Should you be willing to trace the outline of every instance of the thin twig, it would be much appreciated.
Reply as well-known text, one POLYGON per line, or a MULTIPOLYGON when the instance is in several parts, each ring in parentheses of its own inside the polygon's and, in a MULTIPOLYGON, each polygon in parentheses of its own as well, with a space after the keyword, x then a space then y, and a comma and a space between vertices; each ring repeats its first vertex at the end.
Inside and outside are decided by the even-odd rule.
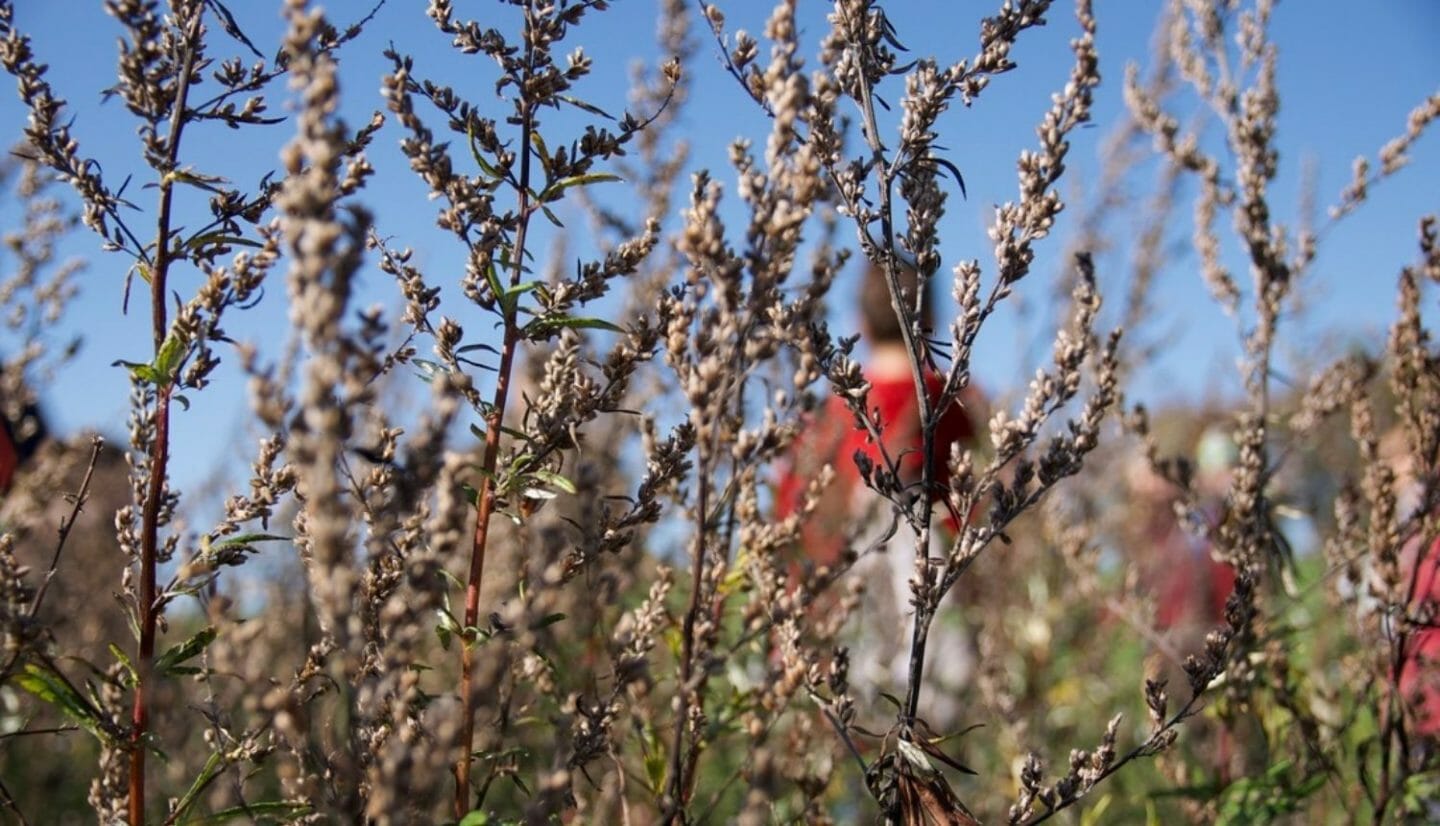
POLYGON ((30 822, 19 807, 8 788, 1 779, 0 781, 0 798, 8 809, 12 811, 22 826, 30 826, 30 822))
POLYGON ((87 500, 93 475, 104 441, 102 437, 94 435, 91 444, 92 448, 85 473, 78 490, 73 496, 74 504, 68 517, 64 518, 59 526, 57 542, 48 568, 29 609, 29 617, 37 617, 48 589, 57 572, 60 561, 69 536, 87 500))
POLYGON ((0 740, 31 736, 62 734, 80 730, 78 726, 72 725, 65 725, 61 726, 34 729, 24 729, 15 731, 0 733, 0 740))
MULTIPOLYGON (((57 544, 52 556, 48 569, 27 612, 27 618, 33 620, 38 616, 50 583, 56 574, 66 542, 78 516, 88 498, 88 492, 103 441, 100 437, 95 436, 92 443, 92 452, 85 475, 78 490, 74 495, 74 504, 68 517, 63 519, 58 530, 57 544)), ((12 652, 3 668, 0 668, 0 685, 6 683, 20 658, 21 650, 18 649, 12 652)))

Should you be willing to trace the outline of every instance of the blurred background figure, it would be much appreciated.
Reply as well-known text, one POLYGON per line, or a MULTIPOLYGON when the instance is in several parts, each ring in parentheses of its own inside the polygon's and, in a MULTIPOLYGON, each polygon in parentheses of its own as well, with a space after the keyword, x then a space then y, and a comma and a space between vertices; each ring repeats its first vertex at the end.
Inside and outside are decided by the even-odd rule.
MULTIPOLYGON (((1156 595, 1158 599, 1156 621, 1160 630, 1173 630, 1179 637, 1202 639, 1207 632, 1223 621, 1226 602, 1234 587, 1236 576, 1235 570, 1215 556, 1208 541, 1197 533, 1186 532, 1174 519, 1166 519, 1172 527, 1167 536, 1157 538, 1158 561, 1161 577, 1156 595)), ((1229 487, 1231 471, 1239 456, 1233 438, 1223 429, 1213 425, 1203 431, 1195 448, 1196 488, 1200 498, 1201 516, 1210 524, 1217 524, 1221 502, 1229 487)))
MULTIPOLYGON (((863 484, 855 459, 858 453, 880 467, 886 454, 898 463, 902 484, 919 484, 923 470, 923 436, 910 360, 882 270, 871 264, 864 274, 858 296, 859 325, 868 353, 863 371, 869 384, 868 409, 879 421, 884 450, 857 421, 843 399, 832 395, 796 442, 790 462, 777 486, 777 513, 782 518, 800 509, 807 486, 828 463, 836 475, 802 529, 801 562, 817 567, 844 564, 847 545, 859 550, 873 545, 891 527, 891 506, 863 484)), ((852 685, 872 700, 882 691, 899 695, 906 685, 913 613, 908 582, 914 572, 914 538, 903 527, 876 552, 855 560, 851 573, 865 586, 851 641, 852 685)), ((941 727, 958 711, 956 694, 974 671, 974 644, 954 609, 936 616, 926 649, 927 719, 941 727)), ((979 407, 979 394, 969 387, 940 417, 933 444, 934 476, 938 490, 948 482, 948 459, 953 445, 968 446, 975 440, 972 416, 979 407)), ((904 269, 899 278, 906 303, 912 305, 920 282, 916 271, 904 269)), ((937 548, 959 527, 953 521, 937 518, 937 548)), ((927 368, 924 381, 931 399, 939 396, 943 378, 927 368)), ((927 284, 921 327, 930 329, 932 297, 927 284)))
MULTIPOLYGON (((1200 432, 1193 449, 1194 471, 1192 510, 1180 508, 1181 490, 1153 470, 1148 459, 1137 457, 1127 473, 1126 486, 1134 500, 1134 534, 1129 534, 1127 544, 1136 549, 1142 591, 1154 602, 1153 624, 1155 633, 1145 669, 1148 678, 1165 680, 1174 692, 1188 680, 1181 665, 1187 656, 1203 649, 1206 635, 1225 622, 1225 607, 1236 581, 1236 570, 1216 555, 1209 537, 1221 520, 1239 450, 1227 428, 1211 423, 1200 432)), ((1230 730, 1200 719, 1191 738, 1223 781, 1251 772, 1250 756, 1236 741, 1230 730)))
MULTIPOLYGON (((1422 533, 1425 522, 1417 520, 1417 531, 1406 539, 1400 553, 1401 587, 1405 589, 1406 621, 1403 636, 1397 637, 1400 647, 1398 685, 1402 701, 1412 716, 1412 732, 1423 736, 1431 749, 1440 738, 1440 535, 1422 533)), ((1398 426, 1391 429, 1380 441, 1380 458, 1392 468, 1396 518, 1403 522, 1421 511, 1424 484, 1417 476, 1405 429, 1398 426)), ((1383 592, 1383 579, 1372 569, 1373 586, 1383 592)))
POLYGON ((1195 444, 1194 510, 1188 517, 1204 524, 1185 525, 1177 508, 1181 491, 1153 470, 1148 460, 1137 456, 1127 470, 1125 487, 1135 505, 1123 538, 1124 543, 1140 551, 1136 558, 1142 589, 1154 603, 1153 624, 1165 644, 1163 653, 1177 677, 1182 656, 1199 649, 1207 633, 1224 622, 1225 605, 1237 579, 1235 569, 1215 556, 1206 531, 1218 523, 1238 451, 1227 430, 1212 424, 1202 431, 1195 444))
POLYGON ((25 390, 18 376, 12 381, 5 371, 0 371, 0 495, 8 490, 19 467, 33 457, 47 436, 47 431, 38 405, 32 395, 25 390))

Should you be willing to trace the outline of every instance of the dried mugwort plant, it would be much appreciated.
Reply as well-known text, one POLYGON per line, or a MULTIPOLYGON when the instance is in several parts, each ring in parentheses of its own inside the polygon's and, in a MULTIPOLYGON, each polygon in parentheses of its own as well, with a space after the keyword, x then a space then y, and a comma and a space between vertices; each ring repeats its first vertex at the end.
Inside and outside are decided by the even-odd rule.
POLYGON ((1049 268, 1043 249, 1082 199, 1065 192, 1079 130, 1091 122, 1101 75, 1093 4, 1076 1, 1067 69, 1016 166, 1017 195, 988 213, 990 259, 949 260, 941 238, 964 204, 966 159, 942 149, 950 118, 999 94, 1033 28, 1058 22, 1051 1, 1008 0, 980 24, 976 51, 957 60, 909 59, 882 2, 837 0, 808 65, 801 4, 778 2, 757 35, 728 27, 720 6, 663 0, 656 15, 660 62, 636 68, 625 112, 581 45, 609 2, 508 0, 478 10, 433 0, 421 22, 480 74, 441 80, 442 62, 415 43, 390 44, 376 113, 351 126, 341 114, 365 92, 342 71, 364 23, 417 9, 377 8, 343 32, 302 0, 288 0, 273 61, 223 2, 106 3, 123 32, 111 102, 135 120, 139 141, 133 188, 86 156, 86 121, 72 120, 6 3, 0 3, 0 56, 27 110, 19 187, 29 203, 0 292, 7 323, 32 345, 6 354, 0 398, 7 420, 73 352, 60 335, 76 272, 54 260, 67 212, 39 195, 52 180, 73 190, 80 222, 126 263, 149 344, 124 362, 132 394, 127 472, 95 443, 51 444, 21 469, 1 511, 0 803, 22 823, 37 799, 69 813, 84 797, 103 822, 180 823, 235 819, 305 822, 842 822, 875 813, 889 823, 1040 822, 1094 800, 1088 818, 1138 816, 1163 788, 1200 823, 1339 808, 1377 820, 1423 813, 1434 766, 1418 674, 1436 610, 1422 584, 1437 511, 1435 360, 1423 300, 1436 276, 1434 219, 1420 221, 1420 259, 1400 276, 1400 314, 1385 352, 1351 356, 1310 375, 1285 362, 1297 295, 1326 234, 1415 152, 1436 111, 1429 98, 1373 163, 1360 163, 1327 224, 1286 226, 1275 203, 1278 52, 1267 30, 1271 5, 1176 0, 1165 17, 1156 71, 1126 77, 1128 112, 1094 212, 1049 268), (1205 491, 1166 435, 1167 412, 1139 406, 1130 383, 1165 337, 1138 349, 1108 331, 1105 217, 1138 167, 1139 139, 1153 139, 1161 177, 1119 318, 1126 329, 1150 323, 1168 248, 1181 233, 1216 301, 1237 320, 1241 398, 1209 414, 1235 434, 1223 491, 1205 491), (1128 502, 1116 469, 1135 465, 1164 489, 1163 507, 1236 581, 1202 629, 1185 639, 1160 626, 1137 564, 1149 502, 1128 502), (211 384, 248 381, 254 460, 213 521, 169 482, 189 403, 211 384), (945 428, 957 409, 980 419, 972 368, 1003 309, 1038 289, 1062 296, 1044 365, 1024 387, 1000 388, 979 443, 951 443, 945 428), (913 424, 888 421, 833 288, 853 263, 878 271, 916 405, 913 424), (728 170, 693 170, 685 117, 706 28, 765 134, 729 143, 728 170), (1281 523, 1296 507, 1296 469, 1348 430, 1319 527, 1328 574, 1290 557, 1281 523), (373 198, 388 138, 429 197, 440 238, 393 236, 373 198), (275 172, 244 188, 189 160, 210 130, 238 142, 283 133, 275 172), (276 351, 236 339, 278 271, 293 335, 276 351), (79 794, 12 757, 43 738, 96 765, 79 794), (974 644, 974 674, 957 688, 934 674, 954 639, 974 644), (875 452, 836 457, 814 448, 829 431, 860 433, 875 452), (1348 623, 1298 623, 1319 593, 1344 606, 1348 623), (945 270, 956 314, 936 324, 925 294, 945 270), (89 545, 125 553, 112 578, 76 558, 89 545), (1148 653, 1173 664, 1185 694, 1138 663, 1148 653), (1094 742, 1049 773, 1046 755, 1058 742, 1094 742), (124 616, 107 625, 94 595, 118 589, 124 616), (373 270, 396 304, 361 307, 373 270), (1171 207, 1192 184, 1197 196, 1186 227, 1171 207), (445 246, 459 264, 448 281, 429 255, 445 246), (1347 672, 1306 667, 1338 647, 1347 672), (954 756, 954 727, 987 724, 954 756), (836 541, 823 557, 808 546, 818 524, 836 541), (84 521, 118 498, 113 529, 84 521), (1127 631, 1097 647, 1097 622, 1127 631), (291 106, 271 107, 283 78, 291 106))

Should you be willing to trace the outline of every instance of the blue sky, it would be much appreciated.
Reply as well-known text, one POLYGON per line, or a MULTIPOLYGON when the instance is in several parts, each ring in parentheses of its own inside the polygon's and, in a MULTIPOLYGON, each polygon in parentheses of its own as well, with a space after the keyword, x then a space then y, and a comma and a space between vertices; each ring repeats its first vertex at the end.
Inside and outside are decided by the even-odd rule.
MULTIPOLYGON (((1402 130, 1409 110, 1440 85, 1440 4, 1429 0, 1392 0, 1382 3, 1308 0, 1278 4, 1272 31, 1280 49, 1280 145, 1282 170, 1272 202, 1287 221, 1300 199, 1302 164, 1315 164, 1321 208, 1336 200, 1356 154, 1370 155, 1402 130)), ((1332 231, 1303 287, 1306 307, 1279 350, 1286 364, 1310 363, 1356 344, 1378 348, 1393 315, 1397 270, 1415 258, 1418 216, 1440 210, 1440 139, 1428 136, 1414 149, 1414 166, 1373 192, 1373 202, 1332 231)), ((993 272, 984 232, 994 204, 1016 198, 1015 156, 1035 143, 1033 128, 1070 71, 1068 41, 1077 31, 1068 4, 1059 2, 1047 28, 1026 33, 1013 55, 1020 68, 995 81, 972 109, 953 108, 941 121, 942 141, 966 177, 968 200, 952 199, 942 230, 946 266, 974 257, 993 272)), ((123 439, 127 409, 127 381, 113 360, 148 361, 149 327, 144 301, 133 301, 129 315, 119 313, 126 261, 99 253, 99 239, 83 230, 66 242, 65 253, 91 259, 66 330, 84 335, 82 356, 43 392, 50 421, 63 433, 91 427, 123 439)), ((18 2, 17 25, 29 35, 59 94, 69 100, 81 153, 99 159, 112 185, 134 171, 130 197, 150 209, 133 124, 118 101, 101 104, 101 88, 113 74, 118 28, 97 2, 18 2)), ((1237 329, 1208 299, 1193 257, 1181 250, 1162 274, 1155 300, 1160 312, 1150 333, 1168 338, 1167 354, 1137 376, 1139 396, 1152 402, 1207 399, 1234 391, 1237 329)), ((389 0, 367 32, 343 50, 341 82, 347 119, 357 125, 382 105, 379 80, 388 67, 380 52, 391 42, 416 56, 417 75, 445 80, 478 101, 492 101, 493 68, 484 58, 459 56, 424 15, 421 3, 389 0)), ((380 132, 371 157, 379 172, 362 195, 383 234, 417 250, 417 259, 453 301, 463 261, 459 248, 434 227, 434 209, 397 150, 400 131, 392 123, 380 132)), ((1064 193, 1083 192, 1099 175, 1098 151, 1119 111, 1125 63, 1148 60, 1150 36, 1161 4, 1124 0, 1096 0, 1103 82, 1093 114, 1098 126, 1074 136, 1064 193)), ((1066 213, 1053 236, 1039 247, 1035 274, 1018 288, 1020 302, 998 315, 977 351, 974 372, 982 387, 1001 396, 1022 388, 1049 344, 1038 338, 1071 213, 1066 213)), ((681 126, 693 146, 692 167, 706 167, 733 192, 725 154, 730 139, 744 134, 762 144, 768 122, 719 67, 709 32, 696 25, 700 48, 690 76, 693 92, 681 126)), ((203 482, 217 462, 249 459, 256 434, 247 432, 244 382, 227 372, 174 423, 179 461, 172 471, 182 489, 203 482)), ((627 67, 638 58, 654 63, 654 4, 646 0, 617 0, 609 13, 591 16, 573 37, 595 60, 597 71, 579 90, 580 96, 610 111, 624 108, 627 67)), ((935 54, 943 61, 974 53, 978 18, 992 11, 996 2, 913 0, 886 4, 902 41, 917 55, 935 54)), ((294 127, 288 123, 248 133, 238 144, 223 127, 190 132, 184 153, 193 167, 245 183, 273 168, 294 127)), ((286 331, 282 266, 260 308, 225 325, 232 337, 260 342, 263 352, 278 357, 286 331)), ((270 54, 283 31, 276 2, 234 0, 229 4, 250 37, 270 54)), ((730 27, 761 31, 769 4, 738 0, 722 4, 730 27)), ((364 276, 360 304, 398 305, 398 292, 385 275, 373 270, 364 276)), ((0 129, 8 143, 18 134, 24 115, 8 79, 0 104, 0 129)), ((822 31, 827 4, 807 0, 801 4, 802 29, 812 44, 822 31)), ((583 218, 561 211, 574 232, 567 241, 572 256, 592 252, 583 218)), ((512 18, 484 19, 499 7, 488 2, 458 2, 456 11, 504 28, 512 18)), ((342 23, 362 16, 371 2, 330 3, 331 18, 342 23)), ((454 303, 447 310, 475 333, 487 329, 486 317, 454 303)), ((551 135, 566 136, 579 127, 576 118, 556 116, 551 135)), ((173 277, 184 296, 200 278, 193 271, 173 277)), ((269 99, 272 114, 290 111, 283 89, 269 99)), ((835 320, 841 331, 853 328, 853 317, 841 310, 835 320)), ((1133 228, 1121 220, 1110 225, 1122 242, 1133 228)), ((0 219, 13 227, 14 205, 3 204, 0 219)), ((1179 214, 1189 215, 1187 192, 1179 214)))

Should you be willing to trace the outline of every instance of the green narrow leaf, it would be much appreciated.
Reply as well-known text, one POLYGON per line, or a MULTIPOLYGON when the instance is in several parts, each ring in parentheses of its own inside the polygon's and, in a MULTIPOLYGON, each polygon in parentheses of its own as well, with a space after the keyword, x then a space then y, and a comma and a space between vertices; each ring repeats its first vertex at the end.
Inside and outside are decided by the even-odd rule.
POLYGON ((543 170, 545 174, 547 185, 553 178, 552 161, 550 154, 541 134, 537 130, 531 132, 531 139, 535 152, 536 156, 540 161, 543 170))
POLYGON ((467 122, 467 138, 472 157, 480 168, 483 173, 493 179, 498 179, 502 177, 497 169, 483 159, 475 139, 473 120, 467 122))
POLYGON ((597 183, 624 181, 621 177, 612 173, 595 172, 571 176, 558 180, 546 188, 539 197, 542 202, 548 202, 557 199, 565 190, 578 186, 586 186, 597 183))
POLYGON ((214 549, 223 549, 236 546, 248 546, 258 542, 271 541, 289 541, 291 537, 262 533, 246 533, 233 536, 212 545, 214 549))
POLYGON ((505 301, 506 290, 498 277, 493 261, 489 261, 484 268, 484 273, 488 284, 492 292, 504 313, 508 314, 511 308, 505 301))
POLYGON ((489 816, 485 812, 478 810, 467 813, 455 826, 487 826, 490 822, 489 816))
POLYGON ((507 300, 514 301, 518 299, 525 294, 543 287, 543 282, 532 280, 519 284, 504 291, 503 295, 507 300))
POLYGON ((528 440, 530 437, 522 431, 506 426, 501 426, 500 430, 502 433, 521 440, 528 440))
POLYGON ((310 813, 311 809, 308 804, 284 801, 270 801, 229 808, 206 816, 187 821, 188 826, 209 826, 240 821, 258 823, 267 821, 283 823, 292 821, 303 815, 310 813))
POLYGON ((218 635, 217 629, 212 626, 207 627, 186 640, 172 647, 158 657, 155 662, 156 672, 162 674, 169 674, 179 665, 199 655, 218 635))
POLYGON ((556 95, 558 99, 589 113, 614 121, 616 119, 604 110, 577 98, 567 95, 556 95))
POLYGON ((427 359, 413 358, 409 360, 419 371, 419 378, 427 383, 429 383, 438 375, 450 372, 449 366, 427 359))
POLYGON ((158 386, 167 386, 173 382, 179 367, 185 356, 185 344, 177 334, 171 333, 162 344, 151 365, 151 369, 156 377, 155 382, 158 386))
POLYGON ((218 176, 201 174, 188 169, 176 169, 166 174, 163 180, 166 184, 175 183, 185 184, 216 194, 224 194, 218 185, 228 183, 228 179, 218 176))
POLYGON ((564 225, 550 208, 541 204, 540 208, 545 217, 556 227, 563 229, 564 225))
POLYGON ((658 748, 645 754, 644 763, 646 774, 652 789, 657 791, 663 788, 666 769, 664 753, 657 747, 658 748))
POLYGON ((520 776, 516 773, 509 773, 508 776, 513 783, 528 797, 533 796, 531 791, 520 776))
POLYGON ((437 608, 436 612, 439 619, 435 629, 438 639, 445 650, 449 650, 452 637, 461 632, 461 623, 448 608, 448 595, 445 600, 446 606, 441 608, 437 608))
POLYGON ((229 246, 239 246, 251 248, 263 248, 263 244, 259 242, 239 236, 229 235, 219 232, 211 232, 197 235, 185 242, 183 246, 188 250, 193 250, 206 245, 229 246))
POLYGON ((1081 814, 1080 822, 1082 826, 1098 826, 1105 822, 1104 817, 1112 802, 1112 798, 1108 793, 1099 799, 1095 804, 1081 814))
POLYGON ((561 329, 596 329, 620 333, 626 332, 624 328, 611 322, 602 319, 564 316, 542 316, 534 319, 526 325, 522 332, 529 338, 546 335, 561 329))
POLYGON ((201 792, 221 773, 222 759, 221 754, 217 752, 210 755, 206 763, 185 794, 178 802, 170 817, 171 822, 178 822, 194 804, 201 792))
POLYGON ((51 705, 105 744, 111 744, 111 738, 101 724, 101 720, 93 706, 67 683, 36 664, 27 664, 23 673, 14 679, 21 688, 42 701, 51 705))
POLYGON ((458 354, 462 354, 481 350, 489 352, 496 355, 500 355, 500 351, 492 345, 481 343, 477 343, 459 347, 454 351, 458 354))
POLYGON ((108 645, 109 651, 127 672, 129 679, 128 687, 133 687, 138 681, 138 674, 131 660, 125 652, 113 643, 108 645))
POLYGON ((157 374, 151 365, 120 361, 116 361, 113 365, 128 367, 133 377, 138 380, 145 383, 158 386, 162 383, 159 374, 157 374))
POLYGON ((535 470, 531 475, 545 483, 561 490, 566 493, 573 495, 577 493, 577 489, 573 482, 563 475, 547 470, 535 470))

